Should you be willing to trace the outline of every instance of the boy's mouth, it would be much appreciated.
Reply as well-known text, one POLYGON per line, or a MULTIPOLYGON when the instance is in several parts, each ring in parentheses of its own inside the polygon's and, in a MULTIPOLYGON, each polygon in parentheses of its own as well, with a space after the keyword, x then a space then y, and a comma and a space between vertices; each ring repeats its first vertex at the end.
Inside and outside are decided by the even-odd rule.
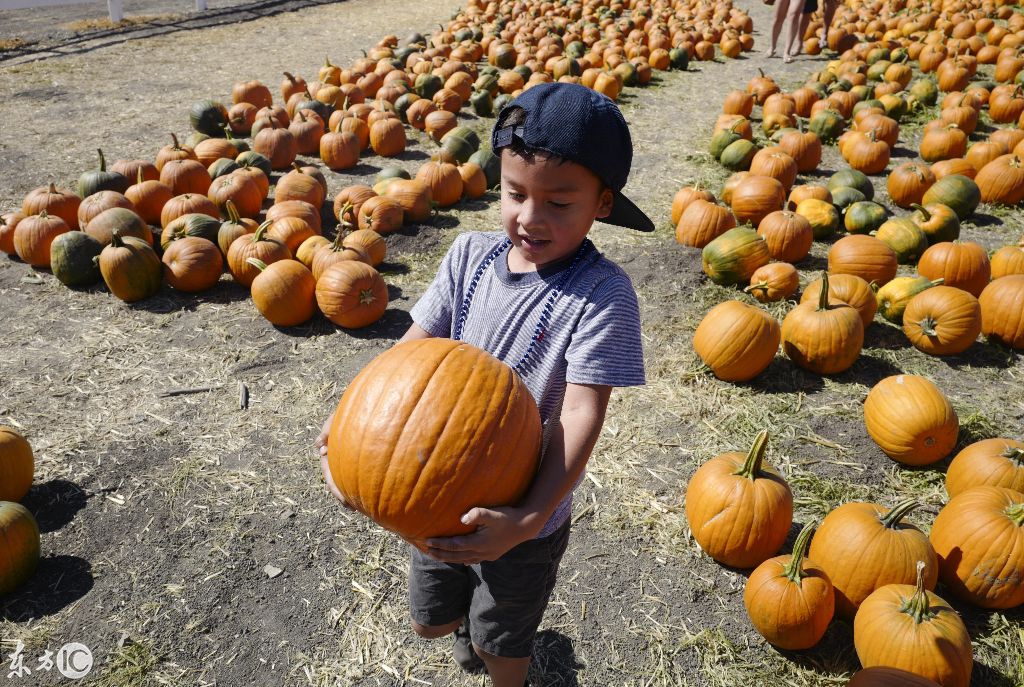
POLYGON ((521 238, 522 243, 531 249, 539 249, 551 242, 547 240, 533 239, 523 236, 519 238, 521 238))

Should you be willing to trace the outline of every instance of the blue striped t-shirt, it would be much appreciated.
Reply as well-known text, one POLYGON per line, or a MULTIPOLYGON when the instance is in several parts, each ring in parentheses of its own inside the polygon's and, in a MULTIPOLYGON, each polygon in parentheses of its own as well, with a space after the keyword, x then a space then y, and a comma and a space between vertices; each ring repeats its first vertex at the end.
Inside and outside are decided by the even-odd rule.
MULTIPOLYGON (((592 248, 582 258, 552 307, 543 337, 534 346, 534 351, 522 369, 522 378, 538 405, 544 427, 543 454, 560 414, 567 383, 618 386, 636 386, 645 384, 638 301, 628 275, 617 265, 592 248)), ((461 339, 485 350, 513 367, 519 362, 533 338, 551 286, 560 283, 573 258, 535 272, 513 273, 507 267, 508 249, 483 272, 471 300, 461 339)), ((458 236, 445 256, 430 287, 410 311, 414 322, 435 337, 451 337, 458 313, 477 268, 504 237, 503 233, 468 232, 458 236)), ((557 507, 537 538, 547 536, 561 526, 571 514, 572 496, 571 490, 557 507)))

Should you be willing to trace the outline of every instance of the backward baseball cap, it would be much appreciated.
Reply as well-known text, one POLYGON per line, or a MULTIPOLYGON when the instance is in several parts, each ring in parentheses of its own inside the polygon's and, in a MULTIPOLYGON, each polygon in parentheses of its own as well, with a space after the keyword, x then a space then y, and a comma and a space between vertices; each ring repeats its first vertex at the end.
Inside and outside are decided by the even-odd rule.
POLYGON ((613 207, 608 217, 600 218, 602 222, 646 232, 655 230, 653 221, 621 192, 630 171, 633 149, 628 127, 619 109, 611 99, 589 88, 573 83, 554 82, 539 84, 528 89, 501 110, 491 137, 492 148, 497 155, 517 137, 526 148, 546 152, 587 167, 613 192, 613 207), (501 126, 512 108, 523 109, 522 123, 501 126))

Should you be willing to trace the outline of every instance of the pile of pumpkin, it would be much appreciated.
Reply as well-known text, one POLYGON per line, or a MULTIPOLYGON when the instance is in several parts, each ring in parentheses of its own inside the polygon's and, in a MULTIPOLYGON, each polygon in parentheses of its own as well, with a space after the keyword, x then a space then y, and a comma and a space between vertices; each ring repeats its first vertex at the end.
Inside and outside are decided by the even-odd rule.
MULTIPOLYGON (((696 542, 716 561, 735 568, 754 568, 746 583, 743 601, 754 628, 773 645, 786 650, 808 650, 820 641, 833 617, 853 623, 855 650, 864 669, 849 684, 883 684, 867 678, 891 677, 889 684, 968 687, 972 670, 972 647, 968 631, 956 610, 933 591, 938 580, 955 599, 989 609, 1010 609, 1024 604, 1024 442, 1001 438, 986 439, 963 448, 950 463, 945 482, 950 498, 931 525, 930 536, 903 519, 920 504, 913 499, 888 507, 874 503, 848 502, 828 513, 810 539, 815 523, 806 524, 797 538, 792 554, 774 557, 783 546, 793 521, 793 493, 783 476, 763 461, 768 434, 762 431, 747 454, 725 453, 702 464, 687 485, 685 513, 696 542)), ((956 446, 959 424, 949 400, 928 379, 911 375, 898 375, 881 380, 869 393, 864 403, 864 421, 869 435, 893 460, 910 465, 932 464, 948 456, 956 446)))
MULTIPOLYGON (((899 95, 886 95, 889 114, 850 90, 837 89, 822 99, 822 79, 787 94, 763 74, 751 80, 746 91, 729 93, 711 143, 711 153, 735 171, 719 194, 728 206, 719 205, 710 191, 686 186, 673 198, 672 215, 678 243, 703 249, 703 270, 718 284, 740 284, 759 301, 776 301, 795 295, 800 281, 794 264, 806 258, 814 240, 827 238, 843 228, 848 234, 834 243, 828 254, 827 294, 819 279, 805 288, 801 305, 789 312, 780 331, 770 314, 740 301, 729 301, 713 308, 696 332, 694 347, 716 374, 731 381, 744 381, 760 373, 773 359, 781 337, 784 351, 800 366, 825 375, 846 371, 859 356, 864 331, 878 311, 889 321, 902 326, 913 346, 932 355, 962 354, 981 335, 1015 348, 1024 348, 1024 244, 1003 246, 990 257, 978 243, 958 241, 961 221, 972 214, 982 199, 995 202, 984 179, 1008 176, 992 168, 1001 162, 995 159, 983 167, 983 195, 966 160, 938 159, 932 167, 911 161, 895 167, 886 181, 890 200, 899 207, 916 209, 909 217, 890 217, 887 208, 873 201, 874 188, 865 172, 852 167, 833 174, 825 184, 795 185, 798 174, 816 170, 821 160, 823 138, 837 138, 846 121, 837 108, 848 110, 863 130, 885 132, 878 138, 895 141, 907 101, 899 95), (776 144, 757 150, 749 118, 756 103, 762 106, 762 129, 776 144), (801 113, 811 114, 810 132, 792 128, 801 113), (900 264, 917 264, 918 276, 896 276, 900 264), (849 305, 854 313, 830 304, 833 299, 849 305)), ((1003 135, 1024 138, 1024 131, 1006 129, 1003 135)))
POLYGON ((40 534, 37 522, 31 512, 19 503, 29 491, 34 477, 34 456, 30 444, 15 428, 0 425, 0 599, 18 588, 30 579, 37 568, 40 555, 40 534))

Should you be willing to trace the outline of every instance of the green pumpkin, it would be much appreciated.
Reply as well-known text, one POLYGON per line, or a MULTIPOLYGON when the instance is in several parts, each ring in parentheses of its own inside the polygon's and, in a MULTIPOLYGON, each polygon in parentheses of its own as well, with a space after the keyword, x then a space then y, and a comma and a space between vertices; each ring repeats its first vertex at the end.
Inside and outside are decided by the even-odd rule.
POLYGON ((483 91, 489 93, 492 97, 492 98, 498 95, 499 85, 498 78, 493 74, 483 73, 481 72, 474 83, 473 87, 475 91, 483 91))
POLYGON ((874 48, 868 52, 865 60, 868 65, 873 65, 880 61, 890 59, 890 52, 888 49, 879 47, 880 48, 874 48))
POLYGON ((873 94, 873 90, 870 86, 864 85, 856 85, 849 89, 851 94, 853 94, 858 100, 860 102, 871 99, 873 94))
POLYGON ((689 59, 689 54, 687 50, 683 48, 673 48, 669 50, 669 58, 670 68, 673 70, 685 71, 688 69, 689 59))
POLYGON ((883 81, 885 72, 893 63, 886 59, 881 59, 871 64, 867 71, 867 78, 871 81, 883 81))
POLYGON ((225 137, 225 129, 228 125, 228 111, 221 103, 211 100, 201 100, 192 105, 189 116, 191 126, 196 131, 211 137, 225 137))
POLYGON ((209 165, 208 169, 211 179, 217 179, 241 168, 241 165, 235 160, 228 158, 219 158, 209 165))
POLYGON ((71 231, 58 235, 51 244, 51 272, 67 287, 85 287, 96 283, 102 278, 96 260, 103 248, 101 243, 82 231, 71 231))
POLYGON ((303 110, 310 110, 314 112, 326 123, 329 121, 331 115, 337 109, 341 109, 344 105, 345 101, 328 104, 315 99, 310 99, 299 102, 294 111, 297 113, 303 110))
POLYGON ((413 91, 422 98, 431 99, 444 85, 442 79, 437 75, 428 73, 418 75, 414 82, 413 91))
POLYGON ((477 151, 470 156, 469 161, 474 163, 481 167, 485 175, 488 188, 494 188, 500 183, 501 171, 501 160, 499 156, 495 155, 489 146, 481 146, 477 151))
POLYGON ((850 91, 854 84, 848 79, 844 77, 839 77, 838 79, 829 85, 828 89, 830 93, 840 91, 850 91))
POLYGON ((868 201, 863 193, 857 189, 846 186, 841 186, 830 190, 832 197, 832 204, 836 207, 839 212, 844 212, 851 206, 859 202, 868 201))
POLYGON ((834 173, 829 179, 827 183, 827 188, 831 191, 840 187, 850 187, 858 190, 863 194, 865 200, 872 200, 874 195, 874 188, 869 179, 863 172, 849 168, 834 173))
POLYGON ((727 128, 719 131, 712 136, 710 144, 710 153, 716 160, 720 160, 725 149, 734 142, 744 138, 735 130, 741 125, 744 120, 739 120, 727 128))
POLYGON ((462 164, 466 162, 475 151, 470 142, 465 139, 458 136, 449 137, 447 134, 442 138, 441 149, 455 158, 458 164, 462 164))
POLYGON ((939 203, 934 203, 926 207, 921 205, 914 204, 915 211, 911 218, 926 235, 929 245, 942 242, 951 242, 960 237, 960 222, 955 212, 949 207, 939 203))
POLYGON ((412 179, 411 174, 405 169, 399 166, 391 165, 382 168, 376 175, 374 181, 374 185, 386 179, 394 179, 398 178, 403 179, 412 179))
POLYGON ((820 99, 825 99, 828 95, 827 87, 824 83, 817 81, 811 81, 804 84, 804 88, 808 88, 816 93, 820 99))
POLYGON ((892 52, 889 59, 894 63, 905 63, 910 59, 908 51, 904 47, 895 48, 892 52))
POLYGON ((629 87, 637 86, 639 82, 639 77, 635 66, 630 62, 624 61, 615 69, 623 76, 623 85, 629 87))
POLYGON ((111 190, 123 194, 133 182, 118 172, 107 171, 103 150, 97 149, 99 160, 99 169, 82 173, 78 181, 77 190, 79 197, 83 199, 102 190, 111 190))
POLYGON ((465 126, 457 126, 444 134, 441 139, 442 146, 446 140, 453 138, 461 138, 468 142, 474 151, 480 147, 481 143, 479 135, 473 130, 465 126))
POLYGON ((720 157, 721 164, 732 171, 744 171, 749 169, 752 160, 758 149, 756 145, 751 141, 741 138, 729 144, 723 151, 720 157))
POLYGON ((509 94, 502 93, 494 99, 494 111, 500 114, 500 113, 505 107, 513 102, 514 98, 509 94))
POLYGON ((512 68, 512 71, 516 72, 523 78, 524 82, 528 81, 532 75, 532 71, 529 66, 523 65, 517 65, 512 68))
POLYGON ((899 263, 904 264, 916 263, 928 246, 928 239, 924 232, 909 218, 904 217, 889 219, 881 225, 874 236, 890 247, 896 254, 899 263))
POLYGON ((579 59, 585 55, 588 49, 584 42, 576 40, 569 43, 565 48, 565 54, 575 59, 579 59))
POLYGON ((845 129, 846 123, 841 114, 833 110, 828 109, 820 111, 811 117, 808 126, 808 130, 818 135, 823 142, 830 143, 835 142, 845 129))
POLYGON ((38 526, 31 512, 19 503, 4 501, 0 501, 0 556, 0 598, 15 590, 31 578, 36 571, 40 555, 40 538, 38 526))
POLYGON ((469 100, 471 108, 476 115, 480 117, 491 117, 494 115, 493 100, 492 94, 486 90, 477 90, 472 93, 469 100))
POLYGON ((269 181, 272 171, 271 161, 263 155, 254 151, 247 151, 239 154, 234 160, 242 167, 254 167, 263 171, 269 181))
POLYGON ((942 284, 943 279, 931 280, 921 276, 916 277, 896 277, 878 289, 876 296, 878 307, 878 312, 887 320, 898 325, 902 325, 904 312, 911 299, 919 293, 933 286, 942 284))
POLYGON ((847 231, 852 234, 867 234, 878 229, 888 218, 888 212, 885 207, 872 201, 861 200, 853 203, 847 207, 844 216, 844 225, 847 231))
POLYGON ((403 123, 408 123, 407 112, 410 106, 415 102, 420 99, 420 96, 412 92, 406 92, 401 95, 395 100, 394 107, 396 113, 403 123))
POLYGON ((746 283, 757 269, 769 263, 771 258, 766 242, 752 229, 746 226, 740 226, 729 230, 706 245, 702 251, 702 268, 715 284, 728 285, 746 283))
POLYGON ((924 105, 929 106, 935 105, 938 99, 939 92, 936 83, 929 79, 919 79, 910 85, 908 92, 924 105))
POLYGON ((945 176, 940 179, 927 190, 922 199, 922 204, 927 206, 933 203, 940 203, 949 207, 955 212, 959 220, 963 221, 973 214, 980 202, 980 191, 976 183, 968 177, 953 174, 945 176))
POLYGON ((166 250, 173 239, 180 236, 196 236, 210 240, 214 244, 218 244, 218 236, 221 224, 220 220, 212 218, 207 215, 199 213, 187 213, 172 221, 163 231, 160 242, 162 249, 166 250))

